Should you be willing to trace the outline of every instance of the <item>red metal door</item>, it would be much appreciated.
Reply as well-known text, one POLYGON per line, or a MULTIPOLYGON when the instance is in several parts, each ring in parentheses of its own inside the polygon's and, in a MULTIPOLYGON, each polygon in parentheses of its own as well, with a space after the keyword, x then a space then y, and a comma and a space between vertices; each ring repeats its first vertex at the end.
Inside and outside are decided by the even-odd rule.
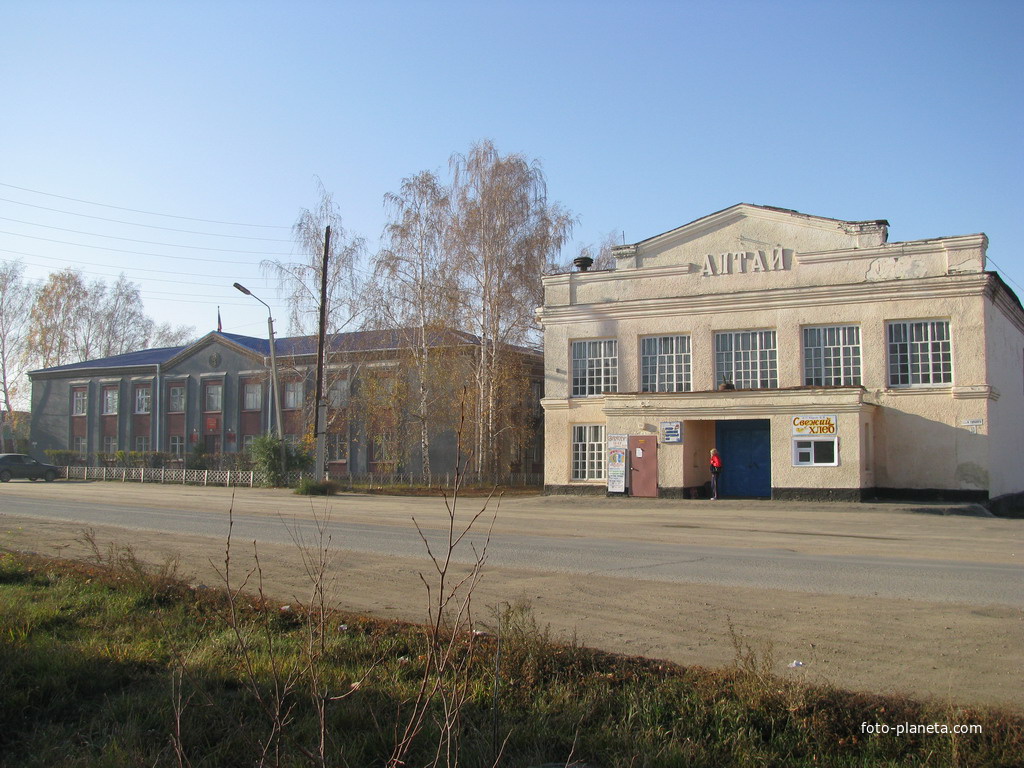
POLYGON ((657 437, 652 434, 642 436, 628 436, 630 471, 630 495, 638 497, 658 497, 657 437))

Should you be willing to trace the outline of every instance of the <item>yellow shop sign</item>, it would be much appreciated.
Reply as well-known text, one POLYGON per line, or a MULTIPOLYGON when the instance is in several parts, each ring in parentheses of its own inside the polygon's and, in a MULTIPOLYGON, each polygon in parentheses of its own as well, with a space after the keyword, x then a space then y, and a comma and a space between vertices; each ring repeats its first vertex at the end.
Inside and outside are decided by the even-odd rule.
POLYGON ((838 431, 838 419, 836 414, 830 415, 795 415, 792 422, 794 435, 836 435, 838 431))

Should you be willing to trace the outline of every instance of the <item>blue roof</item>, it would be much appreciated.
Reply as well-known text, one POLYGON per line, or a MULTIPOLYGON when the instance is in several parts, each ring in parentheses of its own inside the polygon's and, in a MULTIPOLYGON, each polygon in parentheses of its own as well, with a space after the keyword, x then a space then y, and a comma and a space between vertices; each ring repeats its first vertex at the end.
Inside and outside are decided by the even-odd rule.
POLYGON ((149 366, 156 365, 167 361, 187 347, 184 346, 149 349, 104 358, 78 362, 39 370, 31 373, 95 368, 149 366))
MULTIPOLYGON (((215 331, 188 345, 144 350, 31 371, 30 374, 93 369, 155 366, 167 362, 205 339, 218 336, 263 357, 270 356, 270 340, 215 331)), ((414 341, 419 331, 411 329, 399 330, 370 330, 328 335, 327 342, 329 350, 334 353, 397 349, 410 346, 414 341)), ((318 338, 314 336, 276 338, 275 351, 279 356, 293 356, 312 355, 316 353, 318 338)), ((479 343, 478 337, 456 330, 430 332, 428 340, 430 346, 461 344, 475 345, 479 343)))

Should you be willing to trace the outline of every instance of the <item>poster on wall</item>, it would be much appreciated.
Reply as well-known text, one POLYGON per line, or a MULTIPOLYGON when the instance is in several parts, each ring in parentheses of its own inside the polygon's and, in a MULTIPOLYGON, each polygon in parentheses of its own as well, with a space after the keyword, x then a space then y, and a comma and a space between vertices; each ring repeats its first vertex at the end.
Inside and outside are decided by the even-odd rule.
POLYGON ((608 492, 625 492, 626 486, 626 472, 628 445, 628 435, 608 435, 607 440, 607 474, 608 492))

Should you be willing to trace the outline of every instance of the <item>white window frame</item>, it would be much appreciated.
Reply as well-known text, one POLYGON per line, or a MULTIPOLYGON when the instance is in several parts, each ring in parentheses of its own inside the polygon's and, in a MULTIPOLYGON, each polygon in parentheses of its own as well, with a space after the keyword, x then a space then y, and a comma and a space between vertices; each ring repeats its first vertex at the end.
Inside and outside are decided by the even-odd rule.
POLYGON ((288 381, 284 383, 284 402, 283 409, 290 410, 294 410, 301 409, 304 403, 304 382, 300 380, 296 381, 288 381))
POLYGON ((570 347, 570 356, 572 368, 571 397, 583 397, 600 396, 607 392, 617 392, 617 339, 596 339, 572 341, 570 347))
POLYGON ((349 383, 348 379, 341 379, 334 382, 328 390, 328 394, 327 398, 329 407, 336 409, 342 408, 349 402, 350 392, 349 383))
POLYGON ((72 450, 83 456, 87 453, 87 438, 83 436, 76 436, 72 438, 72 450))
POLYGON ((805 386, 856 386, 862 384, 861 349, 860 327, 856 325, 805 326, 802 332, 804 360, 804 371, 803 382, 805 386))
POLYGON ((839 445, 839 436, 823 436, 817 437, 799 436, 792 439, 792 459, 794 467, 807 467, 838 466, 840 462, 839 445), (832 461, 817 461, 816 450, 815 444, 824 444, 829 443, 833 444, 832 461))
POLYGON ((571 428, 571 477, 572 481, 606 480, 606 426, 602 424, 573 424, 571 428))
POLYGON ((183 384, 171 384, 168 388, 168 413, 184 413, 186 406, 186 386, 183 384), (180 398, 175 396, 176 391, 180 391, 180 398), (176 404, 176 399, 180 401, 176 404), (180 404, 180 408, 175 406, 180 404))
POLYGON ((109 454, 115 453, 119 450, 118 445, 118 440, 116 436, 103 436, 103 452, 109 454))
POLYGON ((248 411, 258 411, 262 409, 262 401, 263 385, 257 382, 246 382, 243 388, 243 410, 248 411))
POLYGON ((672 335, 640 337, 641 392, 691 392, 691 375, 692 371, 691 342, 689 335, 672 335))
POLYGON ((204 384, 203 400, 204 410, 205 413, 219 413, 223 411, 223 397, 224 387, 223 383, 217 382, 209 382, 204 384), (216 407, 211 408, 211 399, 216 407), (211 396, 216 393, 215 397, 211 396))
POLYGON ((258 435, 252 434, 247 434, 242 436, 242 452, 248 452, 251 448, 252 444, 258 435))
POLYGON ((730 382, 737 389, 770 389, 778 387, 778 370, 777 337, 776 331, 772 329, 756 330, 722 331, 714 333, 715 353, 715 369, 716 385, 724 380, 730 382))
POLYGON ((169 438, 169 452, 176 458, 183 458, 185 453, 185 435, 171 435, 169 438))
POLYGON ((947 319, 889 321, 886 325, 887 381, 890 388, 925 388, 950 386, 953 380, 951 338, 951 322, 947 319), (894 339, 897 329, 902 329, 902 339, 894 339), (913 335, 922 335, 928 337, 913 339, 913 335))
POLYGON ((147 414, 151 413, 152 401, 152 391, 150 385, 145 385, 135 387, 135 408, 134 413, 139 414, 147 414))
POLYGON ((138 452, 149 452, 151 449, 151 438, 147 435, 137 435, 135 441, 135 450, 138 452))
POLYGON ((119 395, 120 391, 118 387, 107 387, 102 390, 102 404, 103 408, 102 415, 117 415, 119 411, 119 395))
POLYGON ((86 415, 88 410, 88 392, 86 388, 72 389, 72 415, 77 416, 86 415))
POLYGON ((328 433, 326 436, 326 452, 328 461, 348 462, 348 446, 347 435, 340 433, 328 433))

